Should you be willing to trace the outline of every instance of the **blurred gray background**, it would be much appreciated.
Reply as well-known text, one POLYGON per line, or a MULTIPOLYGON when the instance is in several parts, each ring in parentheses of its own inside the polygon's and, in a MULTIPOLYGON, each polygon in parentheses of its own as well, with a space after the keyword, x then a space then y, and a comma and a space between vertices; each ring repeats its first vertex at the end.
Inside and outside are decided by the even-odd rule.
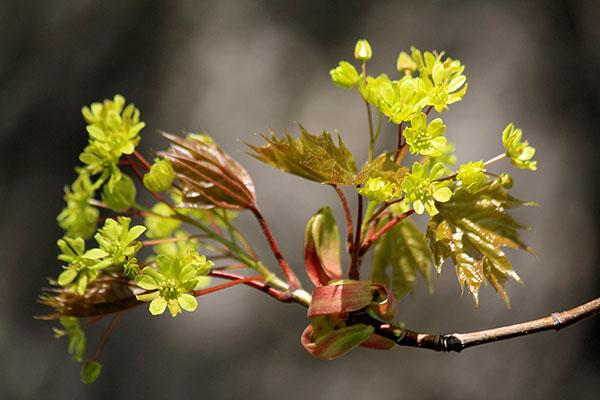
MULTIPOLYGON (((183 398, 230 399, 396 399, 596 399, 600 370, 600 319, 590 319, 568 329, 470 349, 461 354, 441 354, 404 347, 385 352, 358 350, 333 363, 310 358, 298 341, 307 320, 303 308, 277 302, 249 288, 240 287, 202 298, 197 312, 176 318, 151 318, 145 309, 136 309, 121 320, 103 355, 104 373, 93 387, 79 383, 79 366, 66 355, 66 341, 52 338, 51 324, 31 318, 47 310, 34 302, 41 286, 58 271, 55 242, 61 233, 54 220, 62 205, 62 186, 73 180, 76 157, 87 142, 80 107, 120 92, 139 107, 147 124, 142 149, 149 152, 165 145, 155 131, 207 131, 243 162, 255 180, 260 204, 292 265, 301 273, 302 235, 307 218, 324 203, 338 205, 333 191, 266 167, 243 154, 243 141, 260 143, 256 134, 271 128, 282 132, 300 122, 312 131, 339 129, 352 150, 364 157, 367 140, 364 110, 359 98, 331 85, 327 71, 341 59, 351 59, 355 39, 367 36, 374 50, 371 72, 393 72, 398 51, 412 46, 442 50, 465 63, 470 86, 466 98, 443 115, 448 127, 447 136, 457 144, 459 161, 491 157, 500 151, 500 131, 513 119, 539 151, 539 172, 515 172, 515 195, 540 202, 541 207, 517 212, 533 229, 525 233, 526 240, 539 251, 539 259, 515 253, 513 260, 526 285, 508 284, 513 307, 508 311, 491 288, 484 288, 478 310, 467 295, 462 297, 451 266, 436 281, 434 294, 430 297, 422 284, 401 306, 401 318, 413 329, 435 332, 476 330, 531 319, 582 303, 600 295, 598 174, 600 73, 600 3, 596 1, 276 1, 26 1, 4 0, 0 5, 0 254, 2 277, 0 285, 0 399, 162 399, 183 398)), ((274 264, 251 218, 241 217, 242 226, 270 264, 274 264)), ((395 133, 390 129, 383 131, 382 147, 394 145, 395 133)), ((89 337, 92 353, 101 328, 89 337)))

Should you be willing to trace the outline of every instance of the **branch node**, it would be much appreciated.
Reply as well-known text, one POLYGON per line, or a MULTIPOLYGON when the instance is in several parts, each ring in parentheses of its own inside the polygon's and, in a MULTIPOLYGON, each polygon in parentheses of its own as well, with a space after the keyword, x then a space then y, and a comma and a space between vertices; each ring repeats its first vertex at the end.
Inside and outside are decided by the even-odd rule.
POLYGON ((447 352, 452 352, 452 351, 460 353, 465 347, 462 341, 453 334, 444 334, 439 337, 439 341, 442 351, 447 352))
POLYGON ((561 329, 563 326, 564 322, 565 321, 561 318, 560 313, 553 313, 552 312, 551 317, 555 323, 555 328, 557 331, 561 329))

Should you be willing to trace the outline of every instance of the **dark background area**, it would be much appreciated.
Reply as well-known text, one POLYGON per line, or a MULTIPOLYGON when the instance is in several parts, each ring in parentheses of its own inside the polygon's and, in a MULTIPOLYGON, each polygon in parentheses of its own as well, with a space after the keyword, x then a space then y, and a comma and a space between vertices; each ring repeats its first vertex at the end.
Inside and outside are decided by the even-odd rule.
MULTIPOLYGON (((476 330, 531 319, 584 302, 600 294, 598 161, 600 114, 600 4, 596 1, 291 1, 203 2, 181 1, 3 1, 0 5, 0 255, 2 274, 0 285, 0 399, 242 398, 329 399, 404 398, 443 399, 596 399, 600 372, 600 319, 588 320, 568 329, 470 349, 461 354, 442 354, 402 347, 388 352, 358 350, 334 363, 312 359, 300 345, 299 336, 307 322, 302 308, 278 303, 246 287, 202 298, 197 312, 183 316, 152 318, 143 308, 131 312, 120 322, 103 355, 104 373, 93 387, 79 383, 79 366, 66 355, 66 341, 52 338, 51 324, 31 318, 47 311, 34 301, 47 277, 59 274, 55 243, 61 232, 54 219, 62 207, 63 186, 74 179, 73 167, 86 139, 80 107, 121 92, 141 109, 146 124, 142 149, 148 152, 165 146, 155 131, 207 131, 242 161, 256 181, 259 201, 292 265, 300 272, 304 225, 312 213, 325 203, 337 206, 335 195, 329 190, 263 166, 243 154, 243 141, 258 143, 257 132, 293 130, 297 120, 311 130, 338 129, 355 154, 366 154, 366 124, 361 101, 330 84, 328 72, 340 59, 351 59, 355 39, 367 36, 375 52, 370 71, 393 72, 397 53, 412 46, 442 50, 464 62, 470 86, 466 98, 444 114, 448 137, 457 144, 459 161, 491 157, 500 151, 500 131, 513 119, 539 151, 537 173, 515 172, 515 195, 539 202, 542 206, 517 213, 532 228, 524 237, 539 252, 539 259, 515 253, 513 260, 526 285, 508 284, 513 307, 507 310, 491 288, 482 288, 481 305, 475 310, 468 295, 462 297, 451 266, 436 280, 436 291, 430 297, 422 284, 401 306, 400 318, 414 329, 436 332, 476 330)), ((269 256, 252 220, 242 216, 242 226, 265 257, 269 256)), ((381 146, 393 146, 395 134, 386 129, 381 146)), ((94 351, 99 329, 90 336, 89 352, 94 351)))

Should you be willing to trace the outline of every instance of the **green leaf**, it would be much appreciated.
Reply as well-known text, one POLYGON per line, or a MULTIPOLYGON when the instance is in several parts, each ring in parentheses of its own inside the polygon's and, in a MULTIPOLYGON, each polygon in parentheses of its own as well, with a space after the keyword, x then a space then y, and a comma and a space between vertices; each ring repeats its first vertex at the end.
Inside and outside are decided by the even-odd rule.
POLYGON ((308 222, 305 230, 304 247, 304 257, 305 267, 308 275, 311 280, 316 286, 325 285, 330 281, 340 279, 342 275, 340 261, 340 254, 339 231, 334 217, 330 207, 325 207, 316 212, 308 222))
POLYGON ((359 310, 370 305, 374 297, 374 292, 370 281, 343 280, 332 282, 326 286, 317 286, 312 293, 312 300, 308 312, 308 316, 312 317, 326 315, 335 315, 359 310))
POLYGON ((83 383, 88 384, 92 384, 97 380, 100 375, 102 369, 102 365, 96 361, 87 361, 82 368, 81 373, 81 379, 83 383))
POLYGON ((158 154, 169 160, 183 189, 182 202, 177 206, 187 208, 199 208, 216 207, 226 209, 245 209, 254 207, 256 203, 255 189, 252 179, 244 168, 210 139, 203 135, 189 135, 185 139, 166 133, 162 134, 172 142, 170 149, 158 154))
POLYGON ((430 291, 432 290, 432 280, 431 267, 433 263, 433 256, 424 235, 410 219, 404 219, 383 235, 375 246, 373 262, 372 281, 377 282, 392 288, 395 298, 399 300, 414 289, 417 273, 427 281, 430 291))
POLYGON ((353 185, 355 180, 356 165, 351 153, 338 134, 338 146, 327 131, 319 135, 313 135, 300 126, 300 137, 295 139, 287 134, 282 138, 278 138, 273 131, 270 136, 263 136, 267 143, 263 146, 248 145, 255 152, 251 156, 265 163, 288 173, 321 183, 328 183, 342 185, 353 185))
POLYGON ((313 333, 313 326, 309 324, 303 333, 301 341, 306 350, 312 355, 318 358, 326 360, 330 360, 338 358, 346 354, 367 340, 374 333, 374 327, 363 324, 358 324, 338 329, 319 335, 313 333))
POLYGON ((502 297, 506 304, 509 305, 508 297, 504 288, 505 283, 509 277, 520 281, 503 249, 507 247, 532 252, 534 251, 520 240, 519 231, 525 227, 516 222, 508 212, 512 208, 530 204, 510 196, 502 184, 505 180, 501 177, 489 182, 481 189, 472 194, 467 188, 458 188, 450 201, 438 205, 440 212, 429 221, 427 234, 438 272, 444 259, 451 258, 456 268, 457 275, 461 288, 468 287, 477 305, 480 286, 489 282, 502 297))

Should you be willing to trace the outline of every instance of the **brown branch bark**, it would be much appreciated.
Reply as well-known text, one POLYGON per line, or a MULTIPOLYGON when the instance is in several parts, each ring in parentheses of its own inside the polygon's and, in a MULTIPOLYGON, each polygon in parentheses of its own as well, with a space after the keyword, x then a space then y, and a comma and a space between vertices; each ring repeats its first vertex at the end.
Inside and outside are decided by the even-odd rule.
POLYGON ((362 255, 360 252, 361 234, 363 215, 363 197, 357 193, 358 200, 357 203, 357 218, 356 225, 354 242, 351 249, 352 250, 350 267, 349 268, 348 277, 351 279, 358 280, 360 275, 360 256, 362 255))
POLYGON ((399 346, 407 346, 446 352, 459 352, 467 348, 550 330, 559 330, 596 314, 600 312, 600 297, 587 303, 565 311, 552 313, 551 315, 538 319, 508 326, 473 332, 435 335, 427 333, 421 333, 396 327, 390 324, 384 323, 366 314, 360 314, 353 317, 351 322, 364 323, 375 327, 375 333, 392 340, 399 346))

